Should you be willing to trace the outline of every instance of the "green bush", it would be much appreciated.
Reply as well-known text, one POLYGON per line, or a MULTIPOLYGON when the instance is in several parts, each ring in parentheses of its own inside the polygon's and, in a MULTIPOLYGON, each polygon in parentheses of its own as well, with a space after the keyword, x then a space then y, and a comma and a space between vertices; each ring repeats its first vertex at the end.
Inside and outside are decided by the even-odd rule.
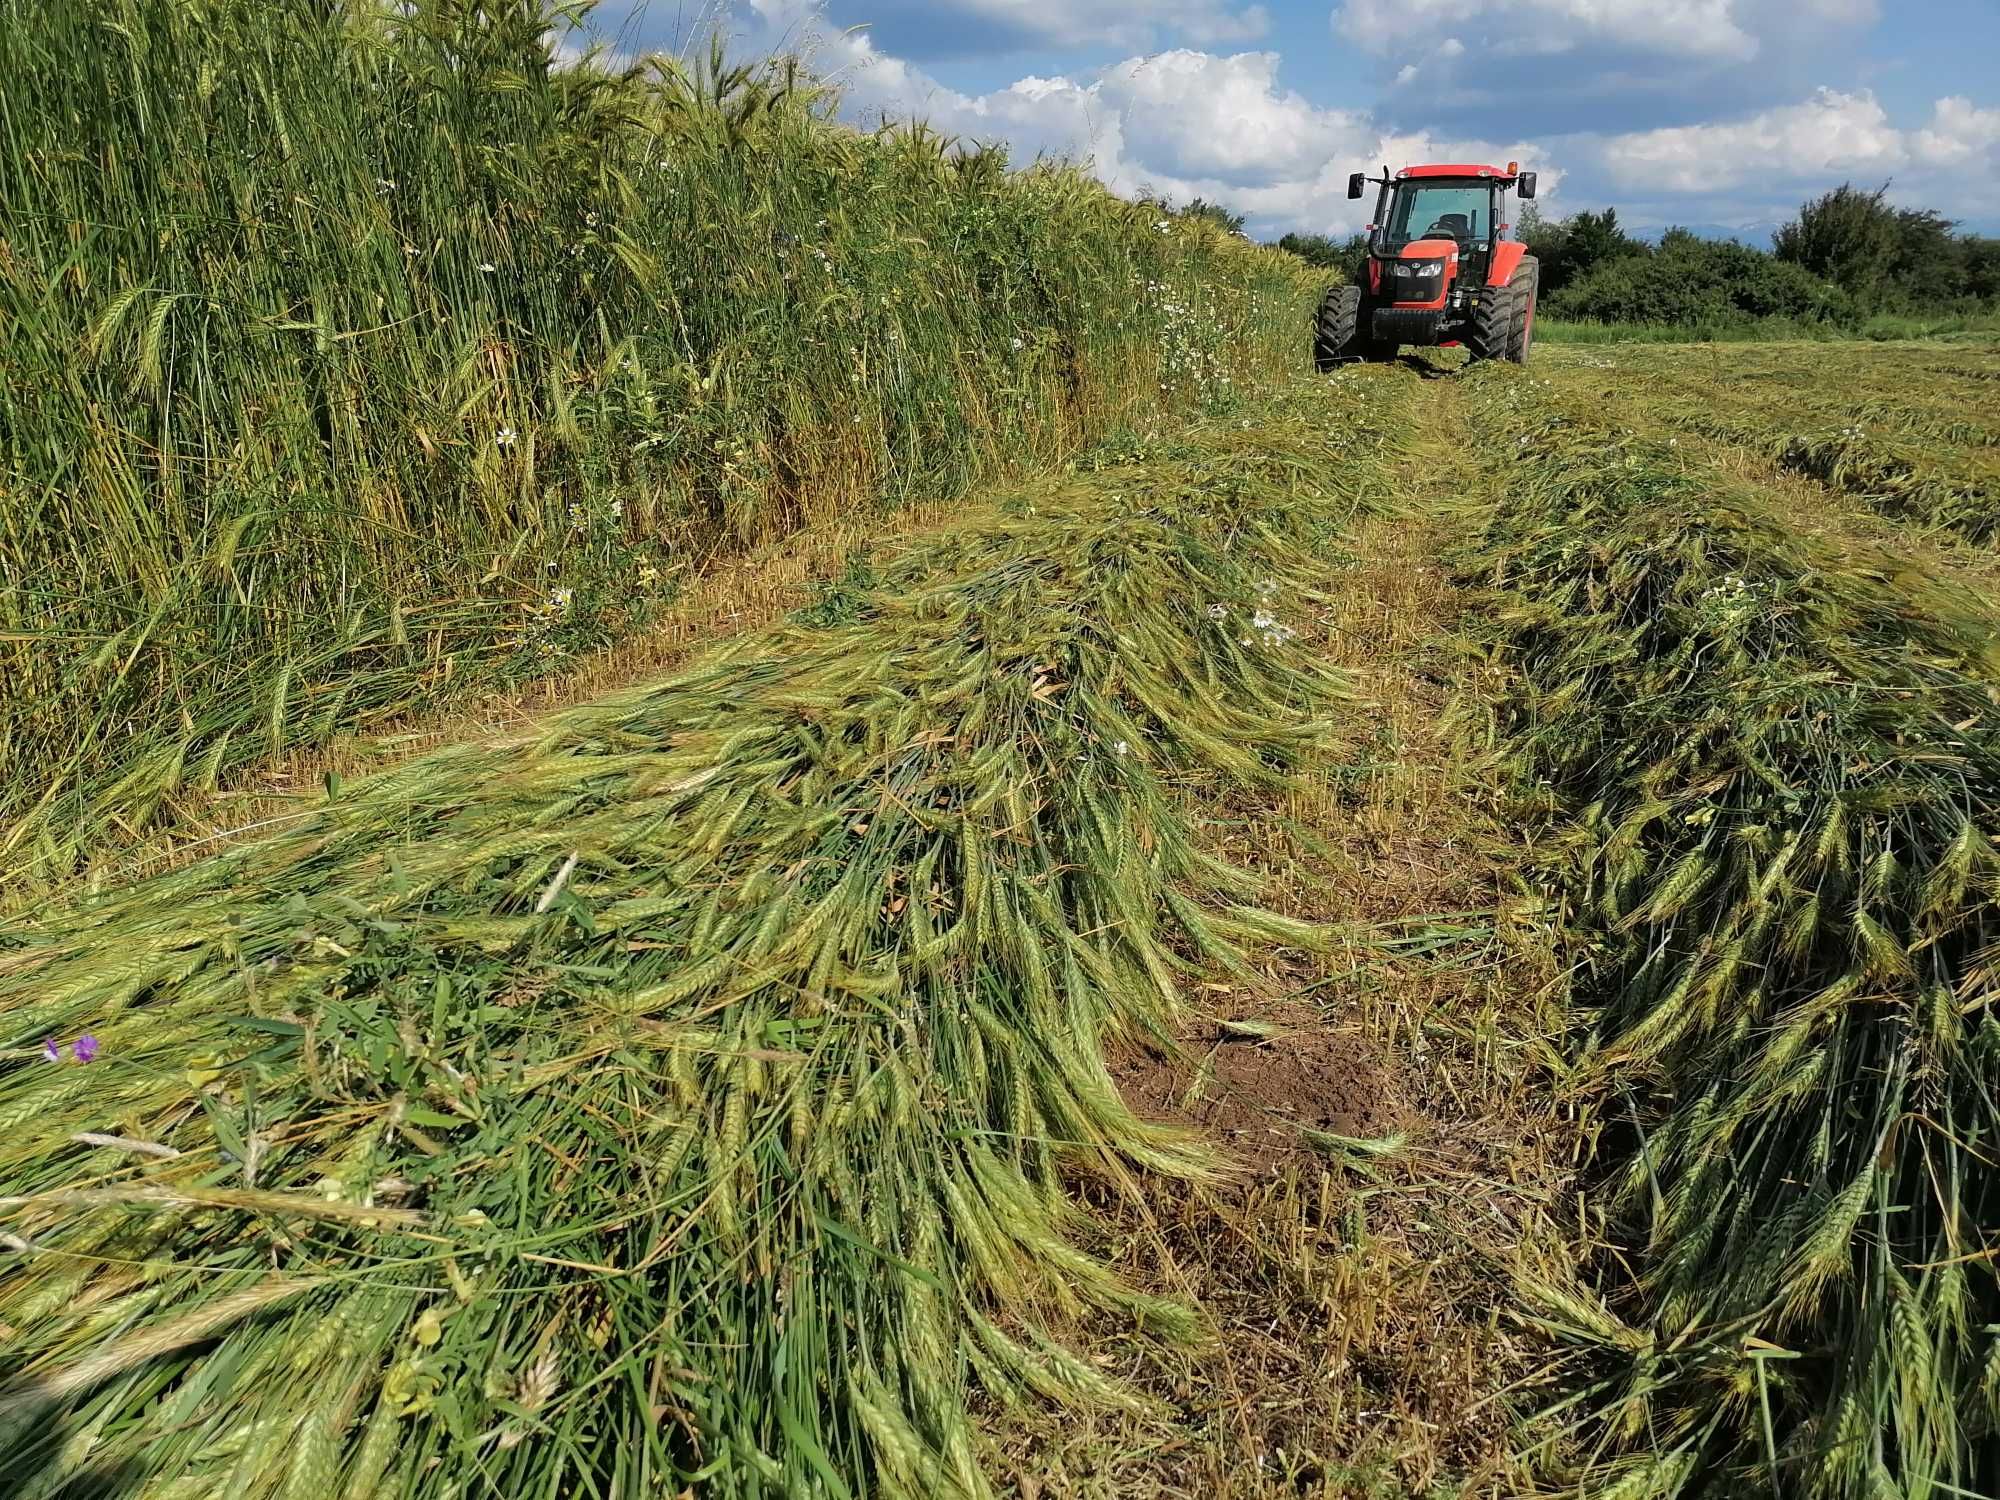
POLYGON ((1369 252, 1368 237, 1364 234, 1354 234, 1343 240, 1336 240, 1328 235, 1288 233, 1277 242, 1278 248, 1297 256, 1312 266, 1338 271, 1344 283, 1357 283, 1362 279, 1369 252))
POLYGON ((1651 248, 1645 241, 1633 238, 1618 224, 1616 210, 1609 208, 1596 213, 1585 210, 1563 219, 1545 219, 1534 202, 1525 203, 1519 207, 1518 235, 1538 261, 1540 290, 1546 299, 1597 269, 1628 257, 1649 255, 1651 248))
POLYGON ((1529 205, 1522 213, 1522 235, 1540 262, 1544 308, 1551 318, 1610 325, 1644 325, 1702 331, 1705 336, 1727 336, 1769 326, 1788 336, 1819 336, 1828 331, 1850 332, 1884 316, 1911 315, 1929 322, 1977 320, 2000 300, 2000 241, 1964 234, 1934 209, 1896 209, 1886 202, 1886 188, 1868 194, 1845 185, 1802 205, 1798 218, 1777 234, 1773 253, 1734 242, 1706 241, 1685 230, 1670 229, 1656 248, 1624 234, 1612 209, 1544 222, 1529 205))
POLYGON ((1857 320, 1852 298, 1799 266, 1738 243, 1705 241, 1684 233, 1672 236, 1652 254, 1623 256, 1603 263, 1545 302, 1551 317, 1611 323, 1661 323, 1684 326, 1720 325, 1772 318, 1843 324, 1857 320))

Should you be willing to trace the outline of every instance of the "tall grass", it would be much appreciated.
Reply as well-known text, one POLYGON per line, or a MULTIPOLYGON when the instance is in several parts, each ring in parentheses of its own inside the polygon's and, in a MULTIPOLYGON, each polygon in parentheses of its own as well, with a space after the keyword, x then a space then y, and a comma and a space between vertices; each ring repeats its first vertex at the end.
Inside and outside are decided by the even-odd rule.
POLYGON ((1586 1399, 1606 1461, 1593 1494, 1942 1498, 2000 1491, 2000 1019, 1993 1006, 2000 939, 2000 629, 1990 603, 1875 554, 1805 537, 1754 488, 1578 409, 1553 409, 1521 384, 1487 380, 1478 399, 1505 494, 1466 568, 1486 586, 1497 634, 1518 674, 1506 724, 1525 770, 1573 828, 1568 890, 1586 938, 1586 990, 1602 1004, 1591 1022, 1619 1203, 1638 1266, 1637 1281, 1602 1308, 1571 1298, 1554 1321, 1598 1362, 1586 1399))
POLYGON ((1126 1290, 1073 1242, 1062 1172, 1204 1171, 1201 1157, 1124 1109, 1100 1055, 1110 1033, 1163 1031, 1183 975, 1234 958, 1239 939, 1309 946, 1320 934, 1247 907, 1257 883, 1200 850, 1178 777, 1282 786, 1346 691, 1274 618, 1380 481, 1394 403, 1355 399, 1336 447, 1317 391, 1288 411, 1249 411, 1162 449, 1106 455, 1072 479, 1032 484, 782 627, 735 643, 677 680, 573 712, 514 743, 450 749, 357 784, 294 828, 9 931, 0 958, 0 1182, 11 1383, 0 1389, 0 1471, 16 1494, 116 1480, 153 1495, 681 1494, 949 1497, 989 1493, 968 1400, 1133 1403, 1111 1374, 1068 1353, 1056 1335, 1079 1309, 1107 1309, 1165 1337, 1189 1333, 1191 1313, 1126 1290), (60 1051, 87 1031, 102 1049, 91 1062, 60 1051))
POLYGON ((828 123, 829 97, 790 65, 556 63, 556 8, 539 0, 355 0, 275 6, 256 0, 0 0, 0 656, 0 877, 60 873, 100 840, 171 819, 177 798, 264 756, 497 680, 549 671, 568 655, 633 629, 713 550, 855 509, 879 511, 1071 450, 1137 404, 1190 406, 1293 362, 1311 282, 1286 258, 1113 198, 1075 171, 1009 171, 996 151, 962 151, 920 127, 860 135, 828 123))

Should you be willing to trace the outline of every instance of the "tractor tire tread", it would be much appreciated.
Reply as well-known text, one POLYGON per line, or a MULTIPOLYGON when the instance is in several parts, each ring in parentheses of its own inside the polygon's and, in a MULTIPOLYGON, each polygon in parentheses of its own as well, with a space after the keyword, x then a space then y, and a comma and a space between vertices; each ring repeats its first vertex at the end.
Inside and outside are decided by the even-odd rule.
POLYGON ((1519 263, 1511 280, 1514 305, 1505 358, 1517 364, 1526 365, 1533 345, 1534 316, 1537 309, 1539 289, 1539 262, 1534 256, 1524 256, 1519 263))
POLYGON ((1322 297, 1315 320, 1314 345, 1314 363, 1322 374, 1337 368, 1342 360, 1357 357, 1358 327, 1360 308, 1360 290, 1353 286, 1333 286, 1322 297))
POLYGON ((1471 359, 1480 362, 1506 358, 1514 320, 1514 286, 1510 281, 1507 285, 1483 287, 1463 342, 1471 359))

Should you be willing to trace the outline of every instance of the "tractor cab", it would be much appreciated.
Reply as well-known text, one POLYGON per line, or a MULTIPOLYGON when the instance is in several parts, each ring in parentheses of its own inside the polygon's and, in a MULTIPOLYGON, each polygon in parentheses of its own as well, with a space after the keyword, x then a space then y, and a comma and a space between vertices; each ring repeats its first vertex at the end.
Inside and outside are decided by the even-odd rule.
POLYGON ((1369 225, 1369 254, 1360 286, 1330 289, 1317 326, 1315 351, 1323 368, 1344 360, 1390 358, 1401 345, 1465 345, 1476 358, 1509 358, 1524 362, 1531 337, 1538 269, 1513 238, 1508 196, 1533 199, 1537 176, 1510 162, 1507 167, 1449 164, 1411 166, 1373 178, 1358 172, 1349 179, 1349 199, 1361 199, 1371 181, 1378 189, 1374 222, 1369 225))
POLYGON ((1370 256, 1387 261, 1401 261, 1411 246, 1425 242, 1448 240, 1456 247, 1461 277, 1482 276, 1495 241, 1510 230, 1498 178, 1433 176, 1450 168, 1418 168, 1381 185, 1375 224, 1370 229, 1370 256))

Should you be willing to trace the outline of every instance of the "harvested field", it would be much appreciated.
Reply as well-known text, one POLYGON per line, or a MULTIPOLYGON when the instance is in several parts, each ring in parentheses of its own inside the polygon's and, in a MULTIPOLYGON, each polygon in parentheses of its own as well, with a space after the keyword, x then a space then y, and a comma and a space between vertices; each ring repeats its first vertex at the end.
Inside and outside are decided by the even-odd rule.
POLYGON ((1992 843, 2000 618, 1978 576, 1914 571, 1888 546, 1800 525, 1794 502, 1681 453, 1675 439, 1576 420, 1531 383, 1482 381, 1471 399, 1488 434, 1491 473, 1505 495, 1460 568, 1486 594, 1492 641, 1516 676, 1500 708, 1519 771, 1569 839, 1564 862, 1548 870, 1588 956, 1574 995, 1590 1036, 1582 1055, 1622 1143, 1600 1157, 1618 1267, 1550 1300, 1551 1327, 1579 1350, 1577 1403, 1596 1473, 1621 1493, 1990 1494, 2000 1482, 2000 1297, 1992 1246, 2000 1226, 1991 959, 1997 924, 1992 843))
POLYGON ((1292 382, 1171 435, 1126 437, 866 550, 792 611, 624 689, 325 790, 279 823, 12 918, 0 978, 14 1061, 4 1075, 6 1470, 37 1493, 601 1493, 1204 1496, 1989 1493, 1997 1422, 1992 974, 1995 615, 1984 559, 1605 387, 1624 351, 1597 349, 1525 374, 1430 361, 1292 382))
POLYGON ((1929 356, 1913 360, 1903 345, 1640 345, 1560 351, 1559 381, 1571 388, 1588 383, 1610 388, 1644 428, 1665 427, 1739 447, 1919 534, 1988 549, 2000 536, 2000 423, 1982 380, 2000 375, 1992 339, 1969 336, 1929 347, 1929 356), (1591 381, 1596 370, 1617 372, 1591 381))
MULTIPOLYGON (((1307 964, 1277 963, 1273 984, 1204 986, 1180 1034, 1184 1056, 1113 1068, 1129 1095, 1200 1131, 1235 1170, 1219 1184, 1193 1189, 1156 1178, 1139 1201, 1100 1202, 1127 1248, 1120 1266, 1137 1283, 1197 1300, 1213 1321, 1214 1338, 1189 1351, 1108 1346, 1142 1386, 1171 1402, 1171 1418, 1154 1425, 1039 1417, 1013 1442, 1020 1494, 1108 1496, 1510 1494, 1529 1484, 1517 1419, 1534 1408, 1545 1349, 1516 1316, 1505 1273, 1527 1253, 1570 1257, 1579 1238, 1571 1189, 1579 1134, 1548 1039, 1561 1030, 1561 978, 1544 904, 1513 875, 1523 855, 1485 781, 1468 761, 1445 683, 1465 670, 1450 633, 1462 606, 1438 559, 1458 518, 1436 513, 1435 489, 1359 526, 1317 609, 1311 640, 1350 676, 1365 703, 1331 763, 1272 808, 1233 807, 1217 833, 1227 853, 1262 871, 1285 912, 1347 933, 1338 948, 1307 964)), ((1409 455, 1411 466, 1449 483, 1448 428, 1409 455)), ((1371 402, 1413 384, 1402 372, 1368 372, 1371 402)))
POLYGON ((730 1464, 721 1491, 861 1464, 901 1492, 984 1491, 962 1393, 1134 1403, 1041 1330, 1096 1305, 1170 1337, 1193 1331, 1188 1308, 1129 1288, 1068 1244, 1059 1169, 1210 1175, 1200 1152, 1125 1112, 1102 1067, 1100 1039, 1164 1029, 1187 953, 1238 970, 1244 941, 1322 948, 1322 929, 1244 904, 1258 883, 1196 845, 1169 777, 1273 787, 1348 692, 1278 625, 1209 619, 1200 600, 1253 615, 1352 517, 1380 439, 1344 460, 1317 441, 1294 401, 1290 418, 1250 419, 1014 497, 886 563, 881 585, 731 647, 691 676, 566 715, 532 736, 438 753, 356 786, 301 825, 15 929, 2 998, 13 1025, 101 1047, 89 1068, 14 1070, 13 1226, 31 1265, 5 1285, 16 1375, 4 1399, 17 1424, 84 1401, 77 1420, 130 1433, 116 1463, 223 1484, 253 1472, 300 1485, 452 1482, 434 1461, 443 1433, 469 1421, 466 1473, 544 1465, 500 1483, 617 1484, 625 1462, 665 1474, 730 1464), (820 1351, 777 1407, 764 1384, 795 1347, 820 1351), (188 1416, 163 1433, 135 1419, 171 1391, 188 1416), (881 1339, 824 1364, 858 1319, 881 1339), (331 1378, 346 1388, 337 1404, 298 1401, 331 1378), (248 1422, 258 1441, 213 1449, 248 1422))
POLYGON ((1397 1500, 2000 1500, 2000 565, 1992 336, 1883 345, 1548 345, 1525 370, 1440 351, 1307 374, 1316 272, 1184 213, 907 130, 846 131, 795 68, 678 64, 639 74, 554 56, 539 6, 306 7, 0 3, 8 141, 33 167, 0 215, 0 756, 0 1492, 38 1499, 1397 1500), (287 142, 264 170, 194 140, 264 140, 287 142))

